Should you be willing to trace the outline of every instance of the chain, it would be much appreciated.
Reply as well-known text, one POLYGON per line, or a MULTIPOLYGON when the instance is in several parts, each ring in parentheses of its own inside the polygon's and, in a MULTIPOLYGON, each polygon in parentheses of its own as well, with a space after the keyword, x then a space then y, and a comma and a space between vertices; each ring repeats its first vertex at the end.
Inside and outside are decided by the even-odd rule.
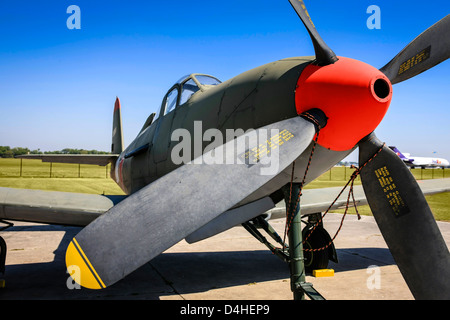
MULTIPOLYGON (((357 208, 356 202, 353 191, 356 178, 360 175, 362 169, 365 167, 381 152, 385 145, 384 143, 361 167, 350 166, 355 169, 349 180, 328 208, 321 217, 314 225, 305 238, 302 243, 305 244, 308 239, 314 231, 322 222, 324 218, 348 186, 350 186, 345 209, 340 225, 334 236, 327 245, 321 248, 311 249, 304 248, 304 251, 308 251, 311 252, 325 250, 331 245, 339 233, 341 229, 349 208, 351 198, 359 221, 361 218, 357 208)), ((299 193, 293 210, 295 211, 300 201, 304 184, 308 173, 318 140, 321 127, 316 119, 309 113, 305 112, 301 116, 313 122, 317 127, 317 131, 308 161, 301 184, 300 183, 299 193)), ((290 230, 294 215, 294 213, 289 213, 289 208, 291 208, 292 198, 292 188, 294 179, 295 167, 295 160, 292 165, 292 169, 290 185, 289 200, 288 205, 286 208, 286 218, 285 231, 283 241, 285 244, 286 237, 290 230)))
MULTIPOLYGON (((313 122, 317 127, 317 132, 314 139, 312 149, 308 161, 303 178, 301 183, 299 192, 294 209, 293 208, 294 212, 299 204, 302 193, 302 191, 311 162, 312 158, 314 154, 318 139, 321 128, 319 123, 312 115, 305 111, 301 116, 313 122)), ((285 244, 286 237, 290 230, 294 215, 294 213, 290 214, 288 209, 291 207, 292 195, 292 189, 294 177, 295 166, 295 162, 294 160, 292 167, 291 179, 290 184, 289 201, 288 205, 286 209, 286 218, 285 231, 283 241, 285 244)))
POLYGON ((345 218, 349 208, 350 200, 350 195, 352 198, 353 204, 355 208, 357 216, 359 221, 361 218, 357 209, 357 205, 354 196, 353 190, 354 186, 354 182, 360 174, 362 169, 368 164, 381 152, 385 145, 385 142, 373 156, 366 161, 363 165, 358 168, 354 166, 351 167, 356 169, 351 176, 349 180, 343 188, 338 195, 318 221, 315 224, 303 241, 303 245, 305 243, 314 231, 320 224, 323 220, 323 219, 347 187, 350 185, 349 193, 347 199, 345 210, 339 227, 334 236, 327 245, 321 248, 311 249, 304 249, 304 251, 312 252, 324 250, 328 248, 333 242, 339 233, 342 227, 345 218))

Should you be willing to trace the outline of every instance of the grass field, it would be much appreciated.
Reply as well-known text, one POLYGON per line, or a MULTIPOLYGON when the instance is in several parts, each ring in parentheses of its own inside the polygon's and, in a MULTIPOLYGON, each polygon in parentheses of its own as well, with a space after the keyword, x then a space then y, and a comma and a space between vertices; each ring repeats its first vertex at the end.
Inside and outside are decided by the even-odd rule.
POLYGON ((39 160, 19 159, 0 159, 0 178, 22 177, 27 178, 109 178, 110 165, 105 167, 93 165, 53 163, 46 163, 39 160))
POLYGON ((123 192, 118 186, 110 177, 110 164, 107 167, 94 165, 63 164, 59 163, 44 163, 39 160, 0 159, 0 187, 6 187, 28 189, 35 189, 51 191, 56 191, 97 194, 106 194, 110 195, 123 194, 123 192))
MULTIPOLYGON (((123 192, 109 176, 109 166, 106 168, 101 166, 91 165, 65 164, 53 163, 43 163, 39 160, 23 160, 21 165, 21 159, 0 159, 0 187, 5 187, 81 193, 116 195, 122 195, 123 192)), ((335 167, 305 187, 306 189, 344 186, 349 179, 354 170, 349 168, 341 167, 335 167)), ((426 197, 431 209, 437 220, 446 221, 450 221, 450 192, 426 197)), ((418 179, 446 178, 450 177, 450 169, 412 169, 413 175, 418 179)), ((365 215, 372 215, 369 206, 358 206, 359 213, 365 215)), ((354 184, 361 184, 359 176, 354 184)), ((349 213, 354 214, 355 210, 350 208, 349 213)), ((344 212, 342 209, 333 212, 344 212)))

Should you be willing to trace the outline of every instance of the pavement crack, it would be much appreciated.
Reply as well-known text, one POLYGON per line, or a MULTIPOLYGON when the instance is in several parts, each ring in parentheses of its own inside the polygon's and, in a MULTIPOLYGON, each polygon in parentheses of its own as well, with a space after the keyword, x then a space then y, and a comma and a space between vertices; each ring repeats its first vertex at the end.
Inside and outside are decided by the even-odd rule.
POLYGON ((164 276, 152 263, 149 263, 149 264, 154 271, 159 275, 166 285, 167 285, 172 289, 175 294, 179 296, 184 300, 186 299, 177 291, 177 290, 174 286, 172 281, 171 281, 164 276))
POLYGON ((365 255, 359 252, 352 251, 351 249, 347 250, 348 249, 340 249, 342 252, 348 254, 360 257, 367 260, 376 262, 377 263, 381 265, 389 265, 390 263, 386 261, 382 261, 376 258, 365 255))

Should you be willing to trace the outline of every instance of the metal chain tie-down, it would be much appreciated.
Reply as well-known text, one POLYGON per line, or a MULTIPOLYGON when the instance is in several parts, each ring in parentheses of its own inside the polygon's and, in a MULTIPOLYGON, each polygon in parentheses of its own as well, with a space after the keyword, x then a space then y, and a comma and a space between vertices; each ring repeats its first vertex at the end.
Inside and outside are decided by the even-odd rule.
MULTIPOLYGON (((379 149, 379 150, 361 166, 359 168, 352 165, 351 167, 356 169, 351 176, 349 180, 321 217, 314 225, 311 230, 302 242, 304 245, 314 231, 321 223, 329 211, 350 183, 350 187, 347 199, 345 210, 339 227, 335 234, 328 244, 320 248, 310 249, 304 248, 303 251, 312 252, 321 251, 327 249, 333 242, 341 230, 344 220, 349 208, 350 200, 350 196, 352 196, 352 200, 359 220, 361 219, 357 207, 353 192, 354 182, 363 168, 375 158, 381 151, 385 145, 385 142, 379 149)), ((318 140, 321 127, 316 119, 306 112, 302 116, 314 122, 318 128, 317 133, 314 139, 313 146, 310 155, 300 187, 299 192, 294 209, 295 210, 299 204, 304 184, 318 140)), ((290 186, 289 204, 286 208, 286 218, 285 231, 283 241, 285 243, 286 236, 289 232, 294 215, 289 212, 289 207, 291 207, 292 193, 292 189, 295 167, 295 160, 292 166, 292 170, 290 186)))

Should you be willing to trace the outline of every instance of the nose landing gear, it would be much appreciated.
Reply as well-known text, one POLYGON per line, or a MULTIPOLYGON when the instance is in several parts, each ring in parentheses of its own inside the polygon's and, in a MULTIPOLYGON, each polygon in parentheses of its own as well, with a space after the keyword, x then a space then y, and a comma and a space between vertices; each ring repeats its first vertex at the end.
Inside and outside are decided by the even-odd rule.
MULTIPOLYGON (((244 228, 258 240, 269 248, 273 253, 284 261, 289 264, 291 273, 291 289, 294 295, 294 299, 304 299, 306 294, 310 299, 317 300, 324 300, 324 297, 313 288, 311 284, 305 281, 305 274, 318 269, 326 269, 330 260, 337 263, 338 261, 334 245, 330 236, 323 226, 321 213, 308 215, 308 221, 302 221, 300 215, 300 210, 299 205, 294 209, 295 203, 291 203, 291 207, 288 211, 291 215, 289 218, 288 235, 289 245, 281 238, 269 223, 265 220, 263 216, 259 216, 249 221, 243 223, 244 228), (258 229, 262 229, 281 246, 281 248, 273 245, 260 233, 258 229), (303 222, 307 225, 301 231, 301 222, 303 222)), ((300 187, 298 183, 293 183, 291 191, 290 185, 284 188, 286 206, 289 207, 289 193, 293 192, 291 197, 295 199, 300 191, 300 187)))

